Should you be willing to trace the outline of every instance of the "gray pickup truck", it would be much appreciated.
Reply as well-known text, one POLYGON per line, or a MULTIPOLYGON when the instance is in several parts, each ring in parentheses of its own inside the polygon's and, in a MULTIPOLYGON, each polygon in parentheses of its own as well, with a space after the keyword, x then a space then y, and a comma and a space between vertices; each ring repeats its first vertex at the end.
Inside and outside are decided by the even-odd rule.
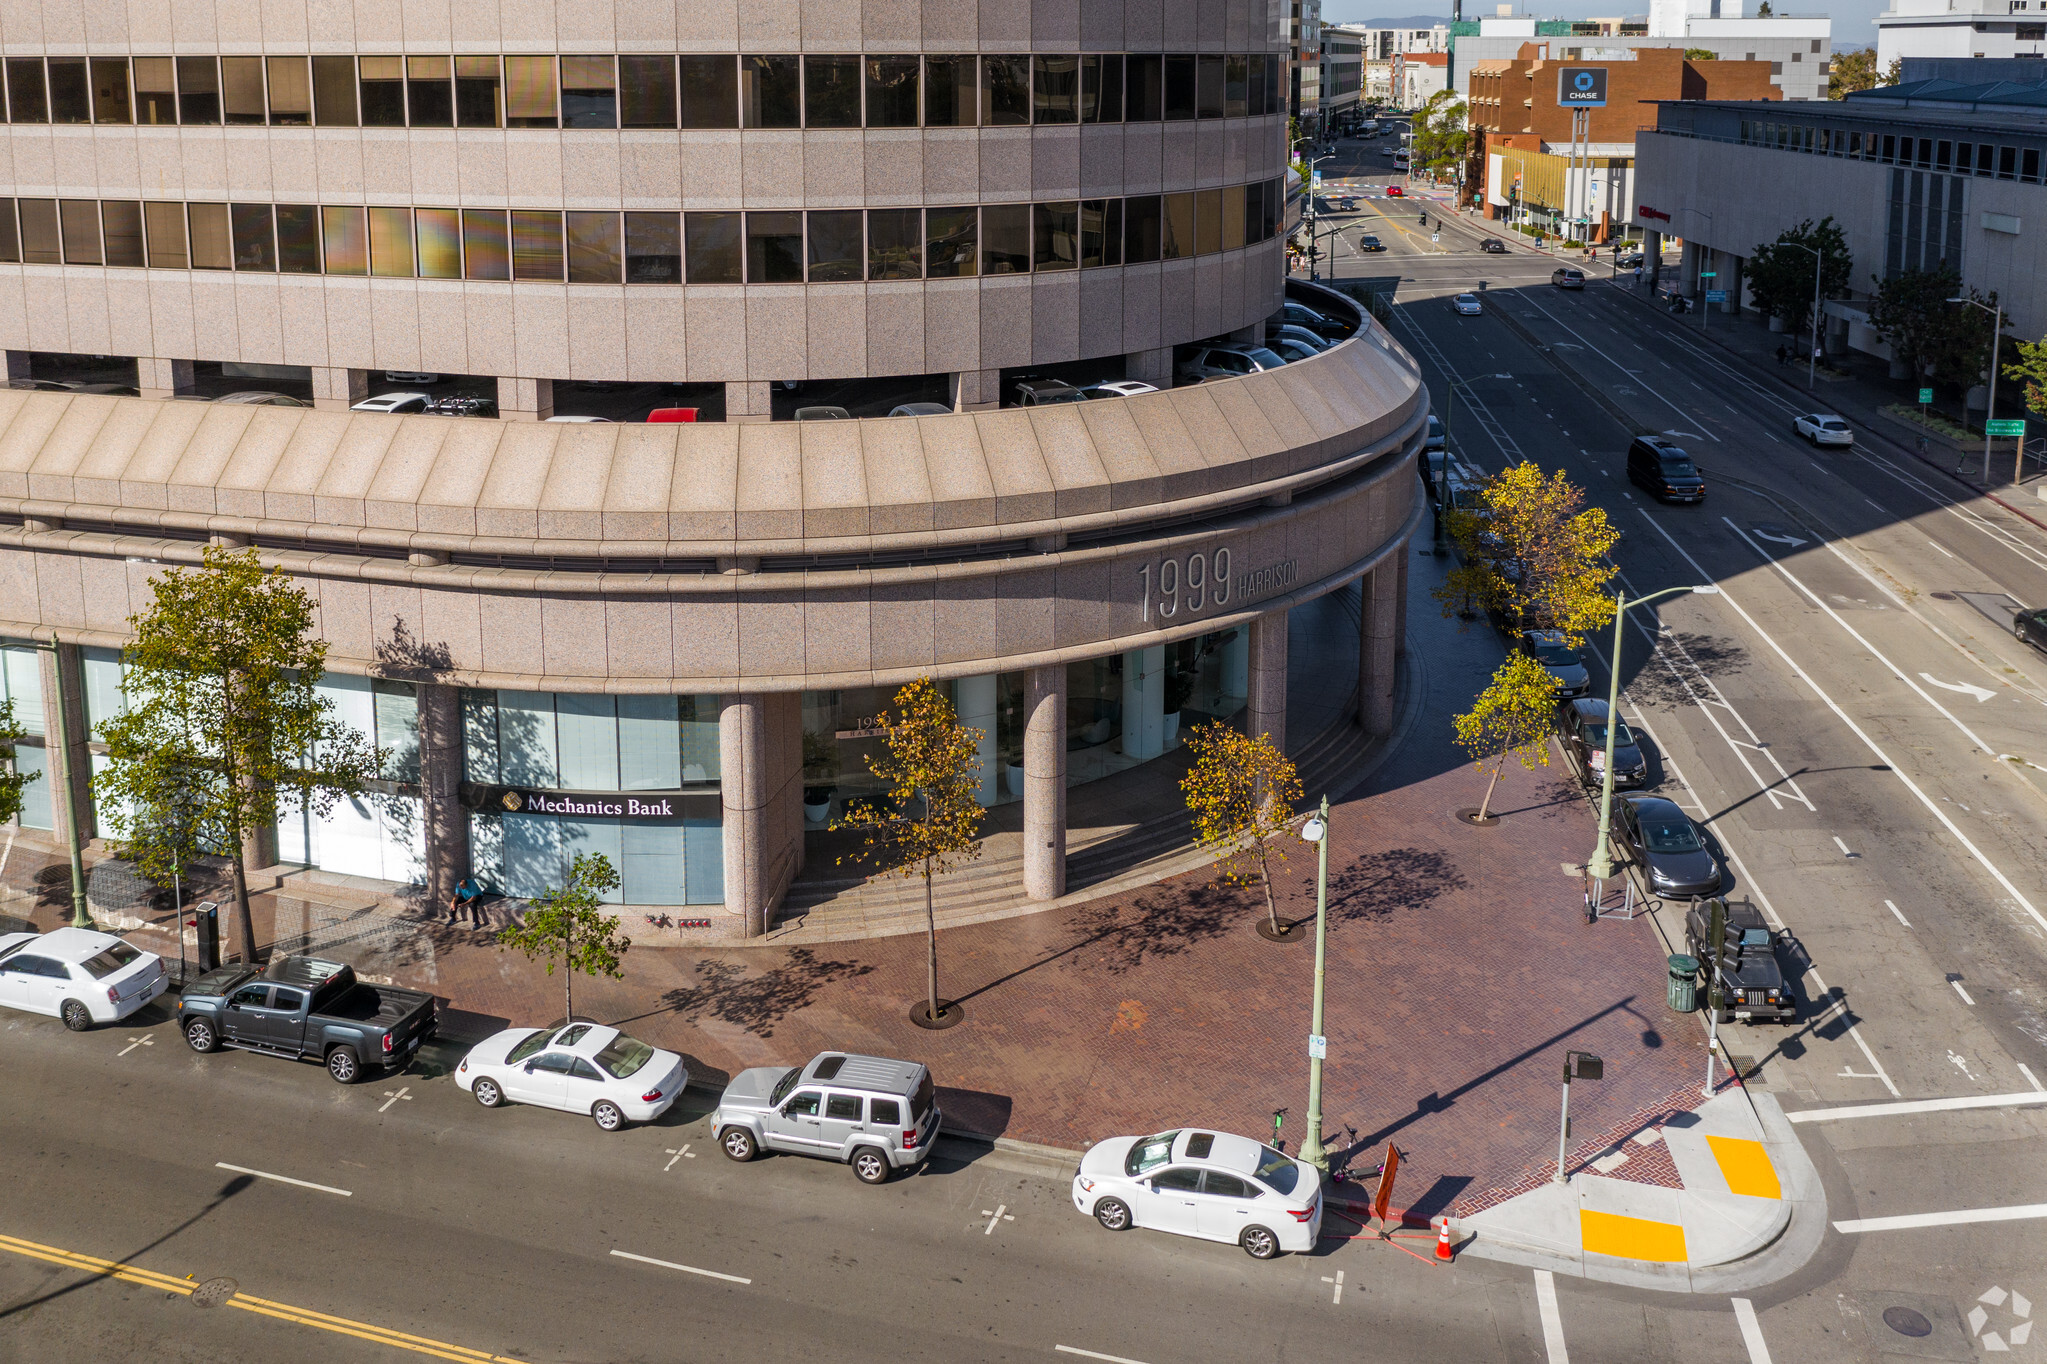
POLYGON ((336 1082, 353 1083, 367 1070, 404 1066, 436 1029, 437 1011, 434 996, 423 992, 363 984, 348 965, 301 957, 281 957, 260 972, 244 966, 222 967, 200 976, 184 989, 178 1007, 181 1030, 192 1049, 205 1054, 224 1046, 322 1062, 336 1082))

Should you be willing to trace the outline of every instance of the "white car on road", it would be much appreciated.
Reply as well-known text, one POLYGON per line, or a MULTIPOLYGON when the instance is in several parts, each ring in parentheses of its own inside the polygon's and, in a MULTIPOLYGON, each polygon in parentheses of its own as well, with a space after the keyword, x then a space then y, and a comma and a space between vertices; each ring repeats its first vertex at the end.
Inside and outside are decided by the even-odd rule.
POLYGON ((168 978, 160 958, 135 947, 115 935, 68 926, 46 934, 17 933, 0 936, 0 1005, 61 1018, 73 1032, 126 1018, 165 992, 168 978))
POLYGON ((1150 1136, 1109 1138, 1094 1145, 1084 1155, 1072 1186, 1074 1206, 1113 1232, 1138 1227, 1239 1245, 1255 1259, 1270 1259, 1282 1252, 1310 1252, 1318 1240, 1323 1209, 1319 1173, 1311 1166, 1245 1137, 1184 1128, 1150 1136))
POLYGON ((1454 310, 1460 315, 1480 315, 1483 311, 1482 303, 1476 294, 1469 293, 1463 293, 1456 296, 1453 301, 1454 310))
POLYGON ((1794 430, 1815 445, 1853 446, 1853 433, 1845 421, 1836 415, 1820 413, 1797 416, 1794 420, 1794 430))
POLYGON ((486 1108, 496 1108, 507 1101, 588 1114, 604 1132, 617 1131, 627 1123, 656 1120, 673 1104, 688 1082, 687 1068, 680 1055, 653 1047, 614 1028, 586 1022, 573 1022, 565 1026, 542 1029, 507 1029, 475 1045, 457 1067, 457 1083, 486 1108))

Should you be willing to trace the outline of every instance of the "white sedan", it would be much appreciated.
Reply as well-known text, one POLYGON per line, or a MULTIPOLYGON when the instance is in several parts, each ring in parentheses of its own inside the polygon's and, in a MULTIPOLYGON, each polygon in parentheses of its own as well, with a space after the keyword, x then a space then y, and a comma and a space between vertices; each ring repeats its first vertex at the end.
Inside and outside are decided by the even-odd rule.
POLYGON ((115 935, 68 926, 46 934, 17 933, 0 936, 0 1005, 61 1018, 68 1029, 81 1032, 96 1023, 110 1023, 128 1017, 164 992, 168 979, 160 957, 137 948, 115 935))
POLYGON ((1470 293, 1463 293, 1456 296, 1453 302, 1454 309, 1460 315, 1480 315, 1483 311, 1482 304, 1477 295, 1470 293))
POLYGON ((1255 1259, 1270 1259, 1282 1252, 1310 1252, 1318 1240, 1323 1208, 1319 1173, 1311 1166, 1248 1138, 1185 1128, 1149 1136, 1111 1138, 1095 1144, 1086 1152, 1073 1182, 1073 1205, 1113 1232, 1139 1227, 1239 1245, 1255 1259))
POLYGON ((502 1030, 474 1046, 458 1066, 457 1083, 488 1109, 510 1101, 589 1115, 604 1132, 617 1131, 628 1122, 650 1122, 673 1105, 687 1083, 687 1068, 680 1055, 653 1047, 613 1028, 586 1022, 574 1022, 558 1028, 502 1030))
POLYGON ((1853 446, 1853 433, 1845 421, 1836 415, 1821 413, 1797 416, 1794 420, 1794 430, 1816 446, 1822 445, 1853 446))

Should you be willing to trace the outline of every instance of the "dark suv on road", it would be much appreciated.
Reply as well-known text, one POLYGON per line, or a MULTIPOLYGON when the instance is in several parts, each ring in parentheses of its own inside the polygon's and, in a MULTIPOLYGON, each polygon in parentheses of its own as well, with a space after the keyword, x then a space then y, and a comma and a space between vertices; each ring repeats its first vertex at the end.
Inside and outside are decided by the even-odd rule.
POLYGON ((1627 457, 1627 473, 1629 480, 1662 501, 1702 503, 1706 494, 1703 479, 1686 451, 1662 437, 1645 435, 1632 440, 1627 457))
MULTIPOLYGON (((1718 1021, 1745 1020, 1791 1023, 1797 1020, 1798 1002, 1777 961, 1776 950, 1784 935, 1771 931, 1759 910, 1750 904, 1728 904, 1726 911, 1726 929, 1720 965, 1725 1007, 1719 1012, 1718 1021)), ((1709 1010, 1712 979, 1709 944, 1711 901, 1703 901, 1690 908, 1685 921, 1686 951, 1702 963, 1697 987, 1709 1010)))

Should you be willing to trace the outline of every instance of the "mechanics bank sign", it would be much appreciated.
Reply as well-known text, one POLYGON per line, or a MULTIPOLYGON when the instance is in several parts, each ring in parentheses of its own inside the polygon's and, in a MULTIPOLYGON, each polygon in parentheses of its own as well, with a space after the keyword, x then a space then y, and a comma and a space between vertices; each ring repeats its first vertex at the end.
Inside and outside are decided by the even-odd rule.
POLYGON ((514 792, 509 794, 522 798, 523 812, 536 814, 639 818, 674 817, 677 813, 670 798, 662 797, 607 797, 538 792, 514 792))
POLYGON ((716 813, 720 798, 712 791, 662 791, 627 793, 551 790, 478 783, 463 783, 460 800, 465 807, 483 814, 653 821, 702 818, 716 813))

